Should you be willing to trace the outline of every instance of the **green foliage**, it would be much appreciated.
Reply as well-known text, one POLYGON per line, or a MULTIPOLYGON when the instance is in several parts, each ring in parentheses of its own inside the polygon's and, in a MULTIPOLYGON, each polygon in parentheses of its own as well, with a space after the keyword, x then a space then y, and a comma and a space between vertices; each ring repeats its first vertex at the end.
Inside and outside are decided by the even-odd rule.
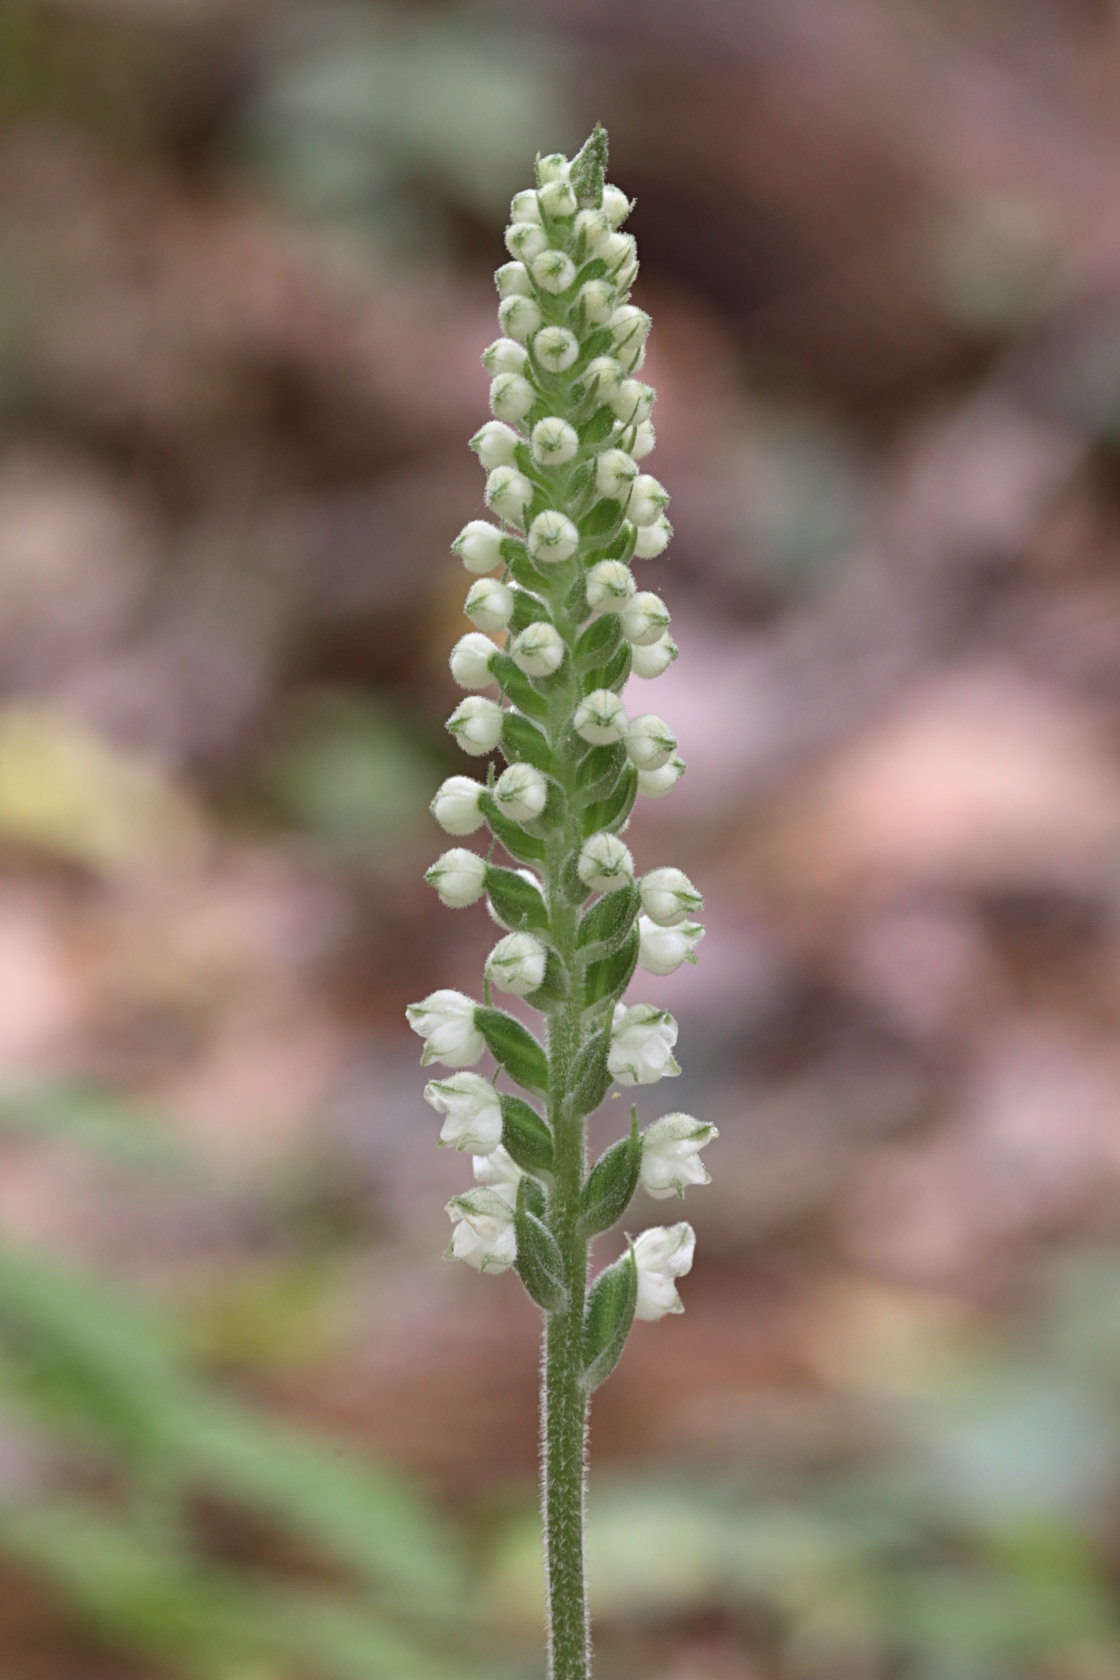
POLYGON ((588 1235, 594 1235, 608 1229, 620 1218, 629 1205, 637 1186, 641 1162, 641 1145, 635 1108, 632 1112, 631 1128, 627 1136, 612 1144, 594 1165, 583 1187, 581 1210, 581 1224, 588 1235))
POLYGON ((563 1262, 556 1240, 541 1219, 529 1208, 530 1180, 522 1179, 519 1185, 515 1221, 517 1244, 516 1268, 531 1299, 545 1312, 563 1311, 568 1304, 569 1296, 563 1274, 563 1262))
POLYGON ((539 890, 515 871, 489 864, 486 871, 485 888, 494 910, 502 922, 511 929, 536 932, 548 930, 549 923, 547 907, 539 890))
POLYGON ((632 1250, 628 1249, 626 1253, 597 1277, 588 1295, 583 1328, 584 1385, 589 1393, 601 1385, 613 1371, 621 1355, 633 1321, 638 1289, 637 1269, 632 1250))
POLYGON ((500 1098, 503 1126, 502 1143, 516 1164, 525 1171, 531 1173, 550 1170, 553 1163, 553 1139, 549 1127, 537 1110, 520 1098, 510 1093, 502 1092, 500 1098))
POLYGON ((547 1058, 541 1045, 523 1024, 504 1011, 493 1008, 478 1008, 475 1013, 476 1023, 494 1057, 517 1083, 528 1089, 542 1091, 547 1087, 547 1058))

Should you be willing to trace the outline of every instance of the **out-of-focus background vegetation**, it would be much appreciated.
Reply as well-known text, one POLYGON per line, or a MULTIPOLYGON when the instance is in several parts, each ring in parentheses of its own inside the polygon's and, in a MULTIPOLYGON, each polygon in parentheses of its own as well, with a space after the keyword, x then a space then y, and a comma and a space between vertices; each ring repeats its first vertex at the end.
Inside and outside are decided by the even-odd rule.
POLYGON ((645 262, 636 297, 653 314, 659 474, 674 492, 675 544, 647 575, 670 599, 682 657, 656 690, 691 766, 683 789, 633 822, 638 860, 681 864, 707 891, 710 930, 697 969, 644 990, 679 1013, 684 1077, 641 1108, 685 1107, 719 1124, 712 1186, 688 1202, 701 1239, 684 1318, 643 1328, 595 1405, 592 1550, 602 1680, 1116 1680, 1120 1655, 1120 8, 1109 0, 546 0, 531 7, 282 0, 3 0, 0 43, 0 1674, 21 1680, 517 1680, 541 1673, 535 1496, 536 1318, 516 1283, 441 1264, 445 1201, 465 1167, 438 1154, 403 1004, 442 984, 475 989, 488 924, 439 910, 420 873, 442 844, 426 802, 456 761, 442 730, 465 580, 447 545, 482 491, 466 440, 483 417, 504 209, 537 150, 572 149, 601 116, 645 262))

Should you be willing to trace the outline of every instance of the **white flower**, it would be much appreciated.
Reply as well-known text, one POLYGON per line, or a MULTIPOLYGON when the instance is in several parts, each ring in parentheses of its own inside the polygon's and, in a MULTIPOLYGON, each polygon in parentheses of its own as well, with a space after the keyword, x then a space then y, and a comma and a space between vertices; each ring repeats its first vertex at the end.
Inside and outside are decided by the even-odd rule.
POLYGON ((662 674, 678 656, 678 647, 667 631, 655 642, 648 644, 632 644, 631 673, 643 679, 652 679, 662 674))
POLYGON ((447 1117, 438 1138, 441 1146, 453 1146, 460 1151, 469 1150, 481 1158, 501 1145, 502 1119, 498 1092, 490 1080, 469 1072, 461 1072, 439 1081, 429 1081, 424 1090, 424 1099, 437 1112, 447 1117))
POLYGON ((515 1263, 517 1248, 513 1209, 507 1200, 494 1189, 481 1187, 451 1199, 445 1206, 454 1227, 453 1236, 445 1257, 462 1260, 481 1272, 502 1273, 515 1263))
POLYGON ((666 763, 675 751, 677 744, 676 736, 665 722, 654 714, 642 714, 628 720, 623 733, 623 739, 629 759, 638 770, 656 770, 666 763))
POLYGON ((558 417, 548 416, 537 422, 531 431, 531 448, 534 461, 539 465, 548 466, 565 464, 573 458, 579 449, 579 436, 570 424, 558 417))
POLYGON ((512 258, 531 265, 532 260, 548 249, 548 237, 538 220, 515 222, 508 226, 505 232, 505 244, 512 258))
POLYGON ((431 812, 445 832, 458 836, 475 832, 485 821, 480 805, 480 797, 484 789, 480 783, 465 775, 454 775, 442 783, 430 805, 431 812))
POLYGON ((488 474, 484 494, 487 505, 501 517, 514 524, 521 524, 525 509, 532 500, 533 487, 527 477, 512 466, 499 466, 488 474))
MULTIPOLYGON (((489 420, 471 438, 469 447, 476 453, 482 466, 488 471, 500 466, 513 464, 520 438, 512 428, 500 421, 489 420)), ((497 344, 513 344, 512 340, 502 339, 497 344)), ((494 371, 510 371, 498 369, 494 371)))
POLYGON ((625 708, 618 695, 611 689, 598 689, 589 694, 580 702, 573 716, 573 727, 581 738, 593 744, 610 744, 620 739, 626 720, 625 708))
POLYGON ((527 676, 541 678, 554 674, 560 667, 564 659, 565 645, 563 639, 552 625, 544 621, 531 623, 518 634, 509 647, 510 655, 520 670, 527 676))
POLYGON ((487 1153, 473 1155, 472 1165, 475 1178, 478 1183, 495 1191, 512 1207, 516 1206, 519 1182, 524 1175, 521 1168, 516 1164, 503 1145, 499 1144, 487 1153))
POLYGON ((656 393, 651 387, 631 378, 624 379, 615 393, 608 399, 615 415, 626 425, 637 425, 650 417, 656 393))
POLYGON ((471 586, 464 604, 464 613, 481 631, 497 631, 507 628, 515 605, 514 591, 509 585, 489 577, 482 577, 471 586))
MULTIPOLYGON (((520 373, 524 371, 528 358, 528 352, 525 345, 510 337, 500 337, 487 347, 480 359, 487 371, 494 375, 503 372, 511 372, 520 373)), ((475 440, 471 439, 471 448, 475 447, 475 440)), ((496 461, 491 464, 501 464, 496 461)))
POLYGON ((486 697, 470 695, 457 706, 445 726, 465 752, 472 756, 482 756, 494 750, 501 740, 504 717, 502 709, 498 702, 486 697))
POLYGON ((565 154, 557 152, 537 159, 536 167, 537 179, 542 186, 549 182, 568 179, 570 164, 565 154))
POLYGON ((610 236, 612 230, 610 222, 602 210, 588 208, 578 211, 574 224, 574 233, 589 253, 597 252, 610 236))
POLYGON ((666 764, 654 771, 638 770, 638 793, 648 797, 663 797, 671 791, 685 771, 685 761, 675 754, 666 764))
POLYGON ((449 660, 451 673, 456 683, 464 689, 482 689, 493 681, 490 668, 497 649, 490 637, 478 631, 464 634, 452 649, 449 660))
POLYGON ((662 976, 671 974, 684 963, 696 963, 694 948, 705 935, 703 924, 685 921, 667 929, 643 914, 639 918, 639 948, 638 963, 645 971, 662 976))
POLYGON ((484 573, 493 569, 502 560, 501 545, 503 539, 501 530, 487 521, 476 519, 468 522, 451 545, 452 552, 458 556, 467 570, 474 573, 484 573))
POLYGON ((546 510, 535 517, 530 527, 528 539, 529 552, 533 559, 540 563, 551 563, 562 562, 570 558, 579 546, 579 531, 569 518, 557 510, 546 510))
POLYGON ((676 927, 689 916, 702 909, 703 898, 683 872, 675 867, 662 867, 649 872, 641 878, 639 885, 642 909, 651 920, 663 927, 676 927))
POLYGON ((633 858, 628 848, 617 836, 603 829, 592 835, 583 843, 578 857, 577 868, 579 879, 592 891, 606 893, 626 886, 633 878, 633 858))
POLYGON ((675 1193, 682 1198, 687 1185, 710 1183, 710 1175, 699 1159, 699 1151, 720 1135, 713 1125, 701 1123, 685 1113, 677 1112, 663 1116, 646 1129, 642 1136, 640 1176, 645 1190, 655 1199, 664 1199, 675 1193))
POLYGON ((596 484, 599 495, 625 502, 638 473, 637 465, 626 451, 618 448, 603 450, 596 460, 596 484))
POLYGON ((442 854, 426 872, 425 879, 436 891, 441 900, 447 907, 456 908, 470 906, 481 897, 484 889, 486 870, 486 860, 467 849, 455 847, 442 854))
POLYGON ((617 359, 611 356, 605 355, 593 359, 584 370, 581 381, 589 391, 594 389, 595 401, 610 404, 614 409, 622 388, 623 371, 617 359))
POLYGON ((525 822, 540 816, 547 804, 548 788, 546 779, 541 772, 529 764, 519 762, 511 765, 501 774, 493 788, 493 797, 502 813, 516 822, 525 822))
POLYGON ((553 295, 558 295, 566 291, 572 284, 576 276, 575 264, 563 252, 552 250, 543 250, 530 262, 530 271, 533 279, 541 289, 553 295))
POLYGON ((620 189, 608 183, 603 188, 602 206, 604 215, 612 228, 617 228, 628 216, 632 207, 630 200, 620 189))
POLYGON ((670 615, 663 601, 654 592, 640 591, 626 602, 621 610, 620 626, 626 639, 640 646, 652 644, 660 640, 669 625, 670 615))
POLYGON ((623 562, 616 560, 604 560, 595 564, 587 574, 586 597, 590 609, 608 612, 618 611, 634 595, 636 587, 632 572, 623 562))
POLYGON ((634 553, 638 558, 651 559, 661 554, 667 546, 673 534, 673 527, 663 513, 650 525, 637 528, 634 553))
POLYGON ((614 309, 617 297, 616 289, 609 281, 599 278, 587 282, 581 287, 576 299, 576 305, 582 312, 585 319, 592 325, 605 325, 609 320, 614 309))
POLYGON ((539 196, 541 207, 552 218, 566 220, 575 216, 577 209, 577 203, 575 195, 566 179, 556 179, 544 183, 540 189, 539 196))
POLYGON ((680 1074, 680 1068, 671 1052, 679 1034, 677 1024, 671 1014, 652 1005, 640 1004, 629 1007, 619 1002, 615 1007, 607 1066, 612 1077, 621 1085, 628 1086, 651 1083, 680 1074))
POLYGON ((539 989, 544 979, 547 961, 547 949, 539 939, 527 932, 513 932, 508 934, 495 945, 486 962, 485 972, 491 982, 502 990, 516 996, 527 996, 539 989))
POLYGON ((510 212, 511 223, 535 222, 541 223, 541 212, 537 194, 533 189, 528 189, 517 192, 511 201, 510 212))
POLYGON ((425 1040, 421 1063, 425 1066, 436 1061, 453 1068, 470 1067, 480 1059, 486 1048, 484 1037, 475 1024, 476 1003, 462 992, 441 988, 420 1002, 407 1007, 406 1014, 411 1029, 425 1040))
POLYGON ((630 452, 635 460, 643 459, 654 449, 656 441, 656 435, 652 422, 646 419, 633 428, 633 438, 630 444, 630 452))
POLYGON ((578 340, 569 329, 556 325, 543 327, 533 339, 533 352, 541 366, 552 373, 566 371, 575 361, 579 352, 578 340))
POLYGON ((490 386, 490 405, 492 413, 499 419, 515 422, 525 417, 537 401, 535 390, 521 374, 503 373, 495 377, 490 386))
POLYGON ((498 320, 504 334, 516 342, 525 344, 541 326, 542 320, 541 310, 535 299, 515 294, 501 301, 498 311, 498 320))
POLYGON ((532 283, 527 270, 522 262, 510 262, 500 267, 495 274, 495 280, 500 299, 504 299, 513 295, 532 296, 532 283))
POLYGON ((669 1313, 679 1313, 684 1310, 674 1283, 691 1270, 695 1246, 695 1235, 690 1225, 682 1222, 671 1227, 658 1227, 642 1232, 634 1243, 633 1250, 638 1273, 638 1292, 635 1317, 653 1323, 669 1313))
POLYGON ((626 510, 628 516, 638 528, 654 525, 669 502, 669 496, 657 479, 647 474, 640 474, 633 482, 626 510))

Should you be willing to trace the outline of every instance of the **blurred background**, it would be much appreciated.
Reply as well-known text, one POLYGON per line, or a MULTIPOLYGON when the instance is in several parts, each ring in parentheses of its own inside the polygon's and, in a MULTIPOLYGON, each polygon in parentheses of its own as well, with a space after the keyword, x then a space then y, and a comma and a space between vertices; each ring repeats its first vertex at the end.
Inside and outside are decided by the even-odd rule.
POLYGON ((643 577, 668 597, 682 656, 655 691, 690 766, 678 794, 640 807, 630 835, 641 866, 682 865, 708 896, 700 966, 639 991, 680 1016, 683 1078, 641 1100, 642 1121, 679 1106, 719 1125, 711 1186, 688 1200, 701 1242, 684 1318, 639 1327, 594 1410, 591 1549, 601 1680, 1116 1680, 1120 1652, 1120 9, 1111 0, 542 0, 534 7, 309 0, 2 0, 0 42, 0 1668, 8 1680, 515 1680, 542 1673, 536 1495, 536 1316, 512 1274, 492 1281, 439 1260, 465 1164, 439 1153, 403 1005, 444 984, 474 990, 490 936, 479 911, 442 911, 420 874, 443 845, 426 803, 458 761, 443 730, 466 578, 447 545, 482 497, 467 439, 484 417, 504 211, 539 150, 575 150, 597 117, 610 126, 613 178, 633 196, 660 442, 652 467, 673 492, 674 545, 643 577))

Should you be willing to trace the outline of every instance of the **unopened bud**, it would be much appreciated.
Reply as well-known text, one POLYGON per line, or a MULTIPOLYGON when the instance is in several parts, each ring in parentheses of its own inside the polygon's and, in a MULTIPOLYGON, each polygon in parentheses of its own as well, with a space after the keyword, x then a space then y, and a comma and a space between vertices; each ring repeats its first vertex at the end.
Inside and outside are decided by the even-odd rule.
POLYGON ((523 373, 528 359, 528 352, 524 345, 510 337, 501 337, 493 342, 482 354, 480 360, 487 371, 494 375, 503 372, 523 373))
POLYGON ((539 364, 549 372, 563 372, 573 365, 579 353, 579 344, 573 333, 564 327, 554 325, 542 328, 533 338, 533 352, 539 364))
POLYGON ((511 373, 499 374, 492 382, 490 389, 490 408, 495 417, 510 422, 515 422, 525 417, 533 407, 537 399, 534 389, 523 376, 511 373))
POLYGON ((623 380, 615 395, 608 400, 616 416, 625 426, 635 426, 650 417, 656 394, 652 387, 630 378, 623 380))
POLYGON ((538 183, 542 186, 553 181, 567 180, 570 167, 569 161, 565 154, 557 152, 537 158, 536 169, 538 183))
POLYGON ((665 764, 676 750, 677 742, 675 735, 665 722, 654 714, 642 714, 628 720, 622 736, 629 759, 640 770, 655 770, 665 764))
POLYGON ((537 678, 544 678, 552 675, 559 670, 564 658, 565 644, 558 631, 549 622, 539 621, 529 625, 519 633, 510 645, 509 651, 514 662, 526 675, 537 678))
POLYGON ((675 754, 667 763, 656 770, 649 771, 639 770, 637 775, 638 791, 643 796, 657 798, 664 797, 674 788, 686 769, 685 761, 675 754))
POLYGON ((541 208, 549 216, 556 219, 567 220, 575 216, 577 209, 576 197, 566 179, 561 178, 547 182, 541 188, 539 194, 541 208))
POLYGON ((602 207, 604 215, 613 229, 619 227, 629 214, 632 207, 631 202, 619 188, 609 183, 603 187, 602 207))
POLYGON ((635 460, 643 459, 651 453, 656 444, 656 437, 655 430, 651 421, 647 419, 642 421, 633 428, 633 436, 630 446, 630 452, 635 460))
POLYGON ((668 866, 653 870, 641 878, 639 887, 642 909, 651 920, 663 927, 674 927, 703 908, 703 898, 683 872, 675 867, 668 866))
POLYGON ((501 706, 492 699, 471 694, 457 706, 445 726, 456 739, 461 748, 471 756, 483 756, 494 750, 501 740, 504 718, 501 706))
POLYGON ((626 509, 627 516, 638 528, 652 526, 662 514, 670 499, 667 492, 657 479, 647 474, 639 474, 633 481, 626 509))
POLYGON ((633 878, 633 858, 628 848, 617 836, 603 829, 589 837, 584 843, 579 854, 577 868, 579 879, 592 891, 606 893, 625 887, 633 878))
POLYGON ((483 894, 486 869, 485 860, 468 849, 455 847, 442 854, 426 872, 425 881, 435 889, 442 902, 449 908, 466 907, 476 902, 483 894))
POLYGON ((648 972, 662 976, 674 973, 683 963, 696 963, 695 947, 704 936, 705 930, 702 924, 684 921, 671 928, 665 928, 654 922, 645 914, 639 917, 639 965, 648 972))
POLYGON ((492 1082, 480 1075, 461 1071, 446 1079, 429 1081, 424 1090, 424 1099, 438 1113, 446 1116, 439 1139, 441 1146, 470 1151, 481 1156, 500 1146, 502 1133, 502 1118, 498 1093, 492 1082))
POLYGON ((530 189, 525 189, 515 194, 510 204, 510 218, 512 223, 541 222, 541 211, 536 191, 530 189))
POLYGON ((509 765, 494 785, 493 797, 502 814, 517 822, 526 822, 539 817, 547 805, 548 785, 544 775, 534 767, 522 762, 509 765))
POLYGON ((669 625, 670 616, 664 603, 654 592, 640 591, 632 596, 624 605, 620 618, 621 629, 627 640, 640 646, 649 646, 660 640, 669 625))
POLYGON ((636 557, 644 559, 654 558, 661 554, 667 546, 673 534, 673 527, 662 513, 650 525, 637 527, 635 549, 636 557))
POLYGON ((451 546, 452 550, 460 559, 467 570, 476 573, 482 573, 492 570, 502 559, 501 551, 502 533, 498 528, 483 520, 468 521, 451 546))
POLYGON ((449 662, 452 676, 459 686, 466 689, 480 689, 489 685, 493 680, 490 667, 497 650, 491 638, 478 630, 463 635, 452 649, 449 662))
POLYGON ((609 320, 616 304, 617 292, 613 285, 605 279, 600 278, 586 282, 577 295, 576 302, 588 322, 594 325, 605 325, 609 320))
POLYGON ((560 417, 550 416, 537 422, 531 431, 531 448, 534 461, 541 466, 562 465, 574 458, 579 448, 579 438, 574 428, 560 417))
POLYGON ((541 310, 535 298, 515 295, 502 299, 498 311, 498 319, 504 333, 517 342, 525 344, 541 326, 542 319, 541 310))
POLYGON ((548 237, 538 219, 537 221, 514 222, 505 231, 505 243, 511 257, 531 266, 533 259, 548 249, 548 237))
POLYGON ((442 783, 430 805, 430 811, 445 832, 458 836, 474 832, 483 825, 485 819, 480 807, 480 796, 484 790, 481 784, 468 776, 454 775, 442 783))
POLYGON ((594 611, 616 612, 635 594, 636 587, 632 573, 626 564, 615 559, 597 562, 587 574, 586 597, 589 607, 594 611))
POLYGON ((596 485, 600 495, 618 500, 625 503, 631 491, 631 487, 639 474, 636 464, 627 452, 618 448, 610 448, 601 452, 596 461, 596 485))
POLYGON ((610 222, 602 210, 588 208, 579 211, 574 221, 574 232, 589 253, 596 253, 610 236, 612 230, 610 222))
POLYGON ((547 949, 539 939, 527 932, 514 932, 507 935, 496 944, 487 960, 485 972, 490 981, 500 989, 516 996, 527 996, 538 990, 543 982, 547 963, 547 949))
POLYGON ((484 495, 487 505, 502 518, 516 525, 521 525, 526 508, 533 498, 533 487, 528 478, 514 467, 502 466, 491 471, 487 478, 484 495))
MULTIPOLYGON (((470 440, 470 448, 476 453, 481 464, 488 472, 498 466, 512 464, 520 438, 512 428, 500 421, 490 420, 483 425, 470 440)), ((499 340, 498 344, 512 344, 512 340, 499 340)))
POLYGON ((562 251, 544 250, 535 256, 529 266, 533 280, 543 290, 553 295, 558 295, 568 290, 575 280, 576 272, 573 262, 562 251))
POLYGON ((552 563, 565 561, 575 553, 579 545, 579 532, 573 522, 565 515, 555 510, 546 510, 535 517, 530 527, 528 542, 530 556, 539 563, 552 563))
POLYGON ((495 274, 495 282, 500 298, 504 299, 514 295, 531 296, 533 291, 532 283, 525 265, 520 262, 510 262, 499 267, 495 274))
POLYGON ((573 728, 581 738, 593 744, 610 744, 620 739, 626 720, 625 708, 619 697, 612 689, 598 689, 589 694, 580 702, 573 717, 573 728))
POLYGON ((609 404, 617 413, 617 403, 623 382, 623 370, 615 357, 604 355, 593 359, 587 366, 581 377, 581 381, 596 402, 609 404))
POLYGON ((514 593, 510 586, 493 578, 483 577, 473 584, 464 602, 464 613, 480 630, 492 632, 507 629, 515 604, 514 593))

